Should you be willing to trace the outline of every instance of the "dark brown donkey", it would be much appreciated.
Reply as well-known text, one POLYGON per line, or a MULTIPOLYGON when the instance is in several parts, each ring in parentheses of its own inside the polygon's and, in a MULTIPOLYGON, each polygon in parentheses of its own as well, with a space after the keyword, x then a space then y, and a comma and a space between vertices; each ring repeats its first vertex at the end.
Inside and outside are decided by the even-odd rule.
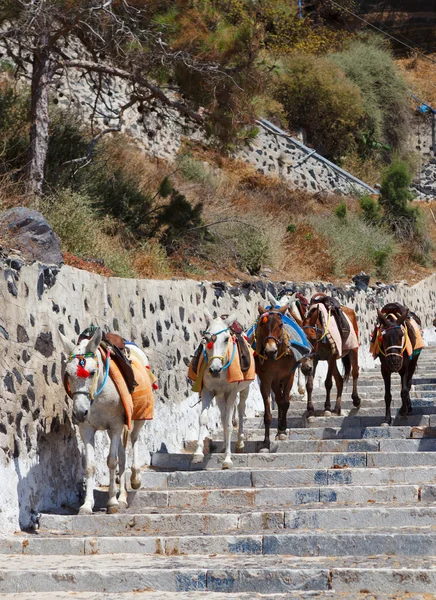
MULTIPOLYGON (((312 398, 314 378, 318 361, 328 361, 328 370, 325 381, 326 397, 324 415, 329 417, 332 413, 330 396, 332 385, 332 376, 335 380, 337 391, 337 395, 335 407, 332 412, 337 415, 341 415, 342 395, 344 382, 347 382, 351 372, 353 379, 353 388, 352 395, 353 405, 357 408, 362 404, 356 388, 359 374, 358 357, 358 348, 347 351, 341 356, 334 354, 321 321, 319 311, 319 306, 315 304, 309 311, 302 324, 304 331, 313 349, 311 353, 302 360, 302 372, 306 376, 307 410, 308 421, 312 422, 315 418, 315 411, 312 398), (340 373, 336 362, 341 358, 345 368, 344 376, 340 373)), ((341 309, 349 319, 358 337, 358 330, 356 316, 354 310, 342 306, 341 309)))
POLYGON ((414 350, 416 346, 417 336, 410 321, 411 317, 419 325, 421 324, 418 316, 410 314, 408 309, 400 305, 402 310, 400 315, 385 314, 394 308, 394 304, 387 304, 381 311, 377 309, 378 319, 371 341, 374 356, 379 356, 381 364, 381 371, 385 386, 385 398, 386 411, 383 426, 388 426, 392 423, 391 408, 392 397, 391 392, 391 373, 398 373, 401 378, 401 393, 402 405, 399 411, 400 415, 405 417, 413 411, 410 398, 410 391, 412 380, 417 364, 421 349, 414 350), (407 349, 407 345, 411 351, 410 355, 407 349), (409 339, 410 345, 406 344, 409 339))
POLYGON ((293 383, 297 362, 292 351, 289 346, 289 342, 282 318, 288 309, 287 305, 277 309, 266 309, 262 306, 258 306, 259 314, 254 333, 255 343, 255 360, 256 372, 260 381, 260 388, 264 404, 264 413, 265 435, 260 452, 270 452, 270 429, 272 418, 270 403, 271 389, 274 393, 278 409, 278 426, 277 439, 281 440, 286 439, 287 419, 287 413, 290 402, 290 394, 293 383))

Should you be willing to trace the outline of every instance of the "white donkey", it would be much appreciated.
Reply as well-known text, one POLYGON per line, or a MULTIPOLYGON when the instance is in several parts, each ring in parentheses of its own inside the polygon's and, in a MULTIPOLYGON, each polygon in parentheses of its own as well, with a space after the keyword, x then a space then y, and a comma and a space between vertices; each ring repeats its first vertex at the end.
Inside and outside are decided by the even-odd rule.
MULTIPOLYGON (((66 367, 66 371, 73 400, 73 422, 78 424, 85 451, 86 494, 84 503, 80 508, 79 514, 91 514, 94 506, 95 462, 95 452, 94 448, 95 432, 99 430, 107 430, 110 438, 110 449, 107 462, 110 472, 109 495, 107 506, 107 513, 116 513, 120 509, 127 508, 127 495, 125 475, 126 456, 125 450, 128 434, 125 424, 125 410, 117 389, 107 373, 99 347, 102 337, 102 331, 98 327, 90 340, 84 339, 77 346, 60 333, 68 357, 66 367), (116 472, 117 464, 119 469, 120 493, 117 500, 116 472)), ((131 474, 131 485, 133 489, 139 489, 141 482, 140 466, 137 442, 144 421, 135 421, 131 433, 131 440, 133 452, 133 462, 131 474)), ((133 350, 145 364, 149 364, 147 358, 139 348, 131 346, 133 350)))
MULTIPOLYGON (((288 295, 284 295, 279 301, 273 296, 271 292, 268 292, 268 296, 272 306, 273 307, 279 306, 282 307, 286 305, 288 306, 288 311, 292 317, 296 317, 297 321, 299 322, 301 321, 301 317, 295 301, 292 297, 288 295)), ((305 385, 305 378, 301 370, 301 364, 297 369, 298 393, 303 396, 304 396, 306 390, 305 385)))
POLYGON ((205 309, 205 314, 207 322, 207 330, 203 335, 203 344, 204 352, 207 357, 207 366, 204 372, 202 389, 200 396, 202 405, 199 421, 199 429, 198 444, 192 459, 192 463, 201 463, 204 459, 203 447, 207 426, 208 410, 215 397, 221 414, 222 425, 224 432, 224 460, 222 464, 222 469, 230 469, 233 465, 231 454, 232 419, 236 405, 238 392, 239 393, 238 416, 238 438, 236 444, 236 452, 242 452, 244 445, 244 434, 243 430, 245 411, 245 405, 251 381, 229 383, 227 369, 232 359, 227 360, 228 348, 231 338, 230 326, 235 321, 236 315, 231 315, 224 320, 220 318, 213 319, 209 311, 205 309))

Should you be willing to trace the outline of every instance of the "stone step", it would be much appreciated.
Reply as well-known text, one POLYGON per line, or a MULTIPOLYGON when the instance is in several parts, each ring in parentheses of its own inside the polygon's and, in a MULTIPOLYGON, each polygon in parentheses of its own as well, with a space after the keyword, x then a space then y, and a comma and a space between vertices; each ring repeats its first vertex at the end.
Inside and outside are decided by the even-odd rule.
MULTIPOLYGON (((193 591, 189 592, 174 592, 170 595, 176 600, 254 600, 258 599, 273 600, 290 600, 294 599, 307 600, 318 600, 332 598, 345 598, 342 594, 337 594, 333 591, 326 591, 322 592, 312 591, 304 592, 306 591, 287 592, 286 594, 259 594, 254 592, 248 593, 244 593, 240 592, 236 594, 230 593, 193 591)), ((168 593, 143 590, 138 590, 131 593, 121 593, 81 592, 79 597, 76 593, 64 592, 48 592, 12 594, 2 594, 2 600, 70 600, 76 598, 76 600, 168 600, 168 593)), ((392 596, 390 597, 385 596, 381 597, 378 595, 376 600, 394 600, 392 596)), ((347 596, 348 600, 363 600, 360 594, 355 597, 347 596)), ((419 599, 416 595, 413 600, 425 600, 422 595, 419 599)))
POLYGON ((288 511, 283 509, 241 512, 186 512, 151 514, 120 514, 116 515, 98 514, 86 516, 78 515, 60 515, 42 514, 40 520, 40 531, 45 534, 50 532, 83 536, 124 537, 138 536, 197 535, 214 535, 219 534, 275 531, 283 529, 355 529, 365 522, 366 530, 383 527, 429 527, 435 525, 436 506, 420 506, 415 503, 409 506, 343 507, 330 506, 312 508, 300 507, 288 511))
MULTIPOLYGON (((186 511, 215 509, 224 510, 231 508, 235 508, 241 511, 254 508, 269 508, 278 504, 281 508, 304 504, 327 503, 347 504, 388 503, 413 503, 423 501, 435 502, 436 496, 436 486, 431 484, 420 486, 416 485, 366 486, 307 486, 303 487, 267 488, 208 490, 163 490, 157 491, 141 490, 129 493, 129 507, 126 512, 137 513, 170 510, 186 511)), ((102 490, 96 492, 96 511, 105 509, 108 497, 107 492, 102 490)))
POLYGON ((363 590, 367 593, 397 594, 396 599, 407 593, 433 593, 436 588, 436 570, 434 557, 400 560, 396 557, 376 556, 363 560, 356 556, 343 558, 306 557, 302 559, 285 556, 272 556, 192 557, 150 557, 139 554, 71 556, 51 556, 50 561, 43 557, 22 555, 5 557, 0 568, 0 593, 76 592, 110 592, 114 594, 143 590, 174 592, 204 591, 227 593, 286 593, 290 591, 333 591, 340 594, 355 594, 363 590))
MULTIPOLYGON (((376 439, 321 439, 317 440, 291 439, 283 441, 275 441, 271 443, 271 453, 311 453, 315 452, 324 453, 335 452, 339 453, 344 452, 420 452, 436 452, 436 439, 434 438, 411 439, 400 440, 376 439)), ((244 453, 257 453, 261 447, 262 440, 254 441, 245 441, 244 453)), ((210 446, 210 452, 215 453, 222 451, 223 441, 219 442, 213 442, 210 446)), ((235 453, 235 441, 232 444, 232 452, 235 453)))
MULTIPOLYGON (((289 440, 324 440, 333 439, 348 440, 369 439, 373 440, 388 439, 407 439, 412 438, 416 439, 436 437, 436 428, 424 427, 397 426, 387 427, 377 426, 379 427, 347 428, 334 427, 316 428, 289 428, 287 434, 289 440)), ((244 429, 246 440, 251 441, 256 443, 264 439, 264 434, 261 428, 248 430, 244 429)), ((222 433, 217 433, 212 436, 211 444, 221 452, 222 446, 222 433)), ((191 453, 194 452, 197 444, 195 441, 185 442, 185 449, 191 453)))
POLYGON ((272 468, 253 470, 247 469, 159 472, 151 470, 142 471, 142 486, 146 489, 153 490, 176 489, 222 489, 245 488, 290 487, 351 485, 370 486, 384 486, 394 484, 405 484, 420 485, 432 483, 436 483, 436 466, 410 467, 347 468, 329 469, 324 468, 312 469, 292 469, 286 468, 276 469, 272 468))
MULTIPOLYGON (((203 557, 210 555, 241 555, 311 557, 321 556, 342 557, 351 555, 364 557, 376 554, 390 554, 405 557, 436 556, 436 533, 435 528, 424 527, 381 528, 364 532, 357 529, 346 531, 342 528, 329 527, 324 530, 310 531, 299 529, 271 532, 239 534, 190 535, 132 536, 128 537, 110 536, 43 537, 36 540, 31 537, 25 539, 27 546, 21 554, 25 557, 34 556, 56 556, 135 555, 177 556, 196 555, 203 557)), ((2 563, 6 557, 6 552, 2 557, 2 563)))
MULTIPOLYGON (((234 469, 255 469, 274 468, 301 469, 351 467, 385 467, 422 466, 426 465, 435 466, 436 460, 433 452, 400 452, 396 451, 392 452, 301 452, 280 452, 249 454, 236 454, 232 456, 234 469)), ((203 462, 199 464, 192 464, 192 455, 184 454, 153 453, 151 465, 156 469, 162 470, 193 471, 221 469, 224 455, 216 453, 206 455, 203 462)))
MULTIPOLYGON (((342 406, 341 417, 352 417, 357 416, 361 418, 366 417, 384 417, 385 413, 385 404, 380 402, 370 403, 368 406, 364 400, 360 408, 342 406)), ((412 400, 412 405, 413 411, 411 417, 422 415, 436 415, 436 406, 433 401, 427 402, 412 400)), ((288 418, 296 418, 305 416, 307 414, 306 403, 295 403, 291 402, 288 412, 288 418)), ((391 405, 392 418, 400 418, 399 412, 401 404, 399 401, 396 405, 391 405)), ((316 417, 324 417, 324 402, 319 406, 315 406, 316 417)), ((277 419, 278 413, 275 408, 272 412, 273 419, 277 419)), ((259 418, 263 424, 263 414, 259 418)), ((334 407, 334 400, 331 406, 332 412, 334 407)), ((250 427, 250 422, 248 422, 246 427, 250 427)), ((336 416, 332 413, 332 417, 336 416)))
MULTIPOLYGON (((379 427, 383 424, 384 414, 368 416, 357 414, 355 415, 346 415, 326 417, 322 416, 316 417, 315 421, 310 422, 304 417, 288 417, 287 422, 288 428, 320 428, 331 427, 347 429, 353 428, 379 427)), ((436 414, 412 414, 407 417, 396 416, 394 409, 392 412, 392 426, 407 426, 432 427, 436 426, 436 414)), ((250 430, 263 429, 263 418, 249 418, 245 420, 245 429, 250 430)), ((277 428, 277 418, 273 418, 271 426, 274 430, 277 428)))

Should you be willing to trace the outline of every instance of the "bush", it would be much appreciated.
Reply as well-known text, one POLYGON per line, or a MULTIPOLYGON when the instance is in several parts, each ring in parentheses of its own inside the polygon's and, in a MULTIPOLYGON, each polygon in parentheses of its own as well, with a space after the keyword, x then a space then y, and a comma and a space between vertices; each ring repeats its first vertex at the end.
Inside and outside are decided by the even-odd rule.
POLYGON ((70 252, 82 258, 100 258, 104 260, 105 265, 117 275, 123 277, 134 277, 136 273, 130 264, 130 258, 129 254, 122 245, 119 237, 106 234, 103 230, 104 222, 92 206, 92 202, 87 196, 67 190, 61 190, 54 194, 47 197, 42 201, 40 209, 61 240, 62 250, 70 252))
POLYGON ((359 131, 364 114, 362 97, 359 88, 347 78, 341 69, 330 61, 312 56, 294 56, 286 60, 274 93, 275 99, 282 104, 289 125, 292 129, 303 127, 306 131, 308 142, 324 155, 334 160, 340 159, 342 155, 353 150, 356 146, 356 133, 359 131))
POLYGON ((362 211, 361 215, 364 221, 371 225, 378 225, 381 223, 382 215, 382 211, 381 207, 377 201, 369 196, 363 196, 360 200, 360 207, 362 211))
POLYGON ((334 213, 338 219, 342 220, 346 220, 347 214, 347 207, 346 203, 342 200, 340 204, 335 208, 334 213))
POLYGON ((365 115, 365 128, 362 132, 362 144, 367 147, 362 151, 380 148, 380 144, 388 144, 395 149, 402 147, 407 137, 408 130, 409 114, 407 86, 396 65, 389 50, 383 46, 379 39, 374 36, 364 41, 360 40, 352 41, 346 50, 331 55, 330 60, 344 71, 349 80, 353 82, 360 89, 365 115))
POLYGON ((389 273, 391 262, 398 250, 394 239, 391 233, 383 227, 368 224, 354 214, 348 216, 346 220, 338 219, 336 215, 324 216, 318 215, 311 218, 310 222, 317 232, 325 238, 327 247, 327 252, 331 255, 334 272, 337 276, 350 276, 362 270, 380 277, 387 277, 389 273))

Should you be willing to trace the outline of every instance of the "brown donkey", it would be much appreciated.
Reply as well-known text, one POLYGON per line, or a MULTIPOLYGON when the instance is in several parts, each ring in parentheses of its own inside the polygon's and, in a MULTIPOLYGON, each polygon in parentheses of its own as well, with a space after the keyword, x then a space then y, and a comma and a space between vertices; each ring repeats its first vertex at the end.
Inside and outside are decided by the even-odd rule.
MULTIPOLYGON (((334 377, 337 389, 337 395, 335 407, 333 411, 336 415, 341 415, 343 384, 347 382, 351 372, 353 379, 353 385, 352 398, 354 407, 358 408, 361 402, 357 389, 357 383, 359 374, 358 357, 358 348, 347 350, 340 356, 333 354, 332 348, 327 338, 327 333, 321 321, 319 306, 315 304, 311 307, 303 320, 302 326, 308 339, 312 346, 313 350, 309 355, 302 360, 302 371, 306 378, 307 402, 307 414, 309 423, 315 420, 315 411, 312 400, 313 387, 315 372, 319 361, 328 361, 328 370, 325 381, 326 397, 324 412, 324 416, 332 416, 330 395, 332 386, 332 377, 334 377), (338 358, 341 358, 345 368, 344 376, 340 374, 337 364, 338 358)), ((358 338, 358 327, 355 313, 353 309, 342 306, 341 310, 348 317, 358 338)))
POLYGON ((270 429, 272 418, 270 403, 270 394, 272 389, 278 409, 278 426, 277 439, 281 440, 286 439, 287 419, 287 413, 290 402, 290 394, 293 383, 297 362, 291 349, 282 317, 288 309, 287 305, 277 309, 266 309, 262 306, 258 306, 259 314, 254 333, 255 345, 255 360, 256 372, 260 381, 260 388, 264 404, 264 413, 265 435, 260 452, 270 452, 270 429))

